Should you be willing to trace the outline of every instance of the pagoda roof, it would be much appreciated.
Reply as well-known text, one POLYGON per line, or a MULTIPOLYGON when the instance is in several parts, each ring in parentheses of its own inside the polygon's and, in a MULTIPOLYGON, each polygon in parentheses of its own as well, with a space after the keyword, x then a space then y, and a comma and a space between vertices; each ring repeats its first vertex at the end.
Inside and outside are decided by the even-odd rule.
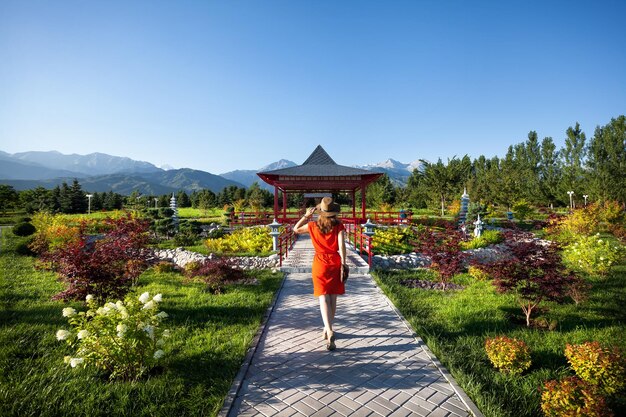
POLYGON ((274 170, 270 171, 260 172, 257 175, 261 176, 262 174, 267 175, 296 176, 337 177, 340 176, 347 176, 370 175, 375 174, 370 171, 358 168, 339 165, 331 158, 321 145, 318 145, 312 153, 302 165, 274 170))
POLYGON ((257 173, 263 181, 284 191, 288 190, 299 191, 336 191, 341 190, 348 191, 363 187, 379 178, 382 174, 358 168, 350 167, 337 164, 319 144, 302 165, 257 173))

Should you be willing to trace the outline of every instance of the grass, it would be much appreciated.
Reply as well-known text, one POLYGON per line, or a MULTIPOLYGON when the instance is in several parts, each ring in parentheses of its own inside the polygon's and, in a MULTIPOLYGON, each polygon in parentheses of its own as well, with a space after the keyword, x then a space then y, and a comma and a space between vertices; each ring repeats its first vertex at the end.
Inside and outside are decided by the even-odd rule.
POLYGON ((218 412, 266 310, 280 284, 283 275, 264 271, 253 272, 260 281, 260 285, 235 285, 227 287, 226 294, 214 295, 207 292, 203 284, 184 282, 179 273, 156 273, 150 269, 141 276, 136 292, 163 293, 161 309, 170 315, 165 324, 173 332, 165 349, 167 353, 163 368, 140 382, 108 382, 105 377, 87 369, 76 371, 63 363, 63 356, 71 353, 67 345, 55 340, 56 329, 67 328, 67 322, 61 315, 62 308, 70 305, 80 310, 86 310, 82 304, 51 301, 51 296, 63 289, 54 274, 34 270, 32 258, 15 255, 12 250, 19 239, 10 238, 3 243, 0 255, 0 327, 0 416, 214 416, 218 412))
MULTIPOLYGON (((555 319, 558 323, 556 331, 532 329, 513 323, 512 317, 521 318, 521 310, 512 296, 496 293, 490 282, 475 281, 465 273, 455 277, 455 281, 468 285, 464 290, 443 292, 408 288, 400 284, 400 280, 409 278, 432 279, 430 271, 376 272, 375 278, 381 287, 445 366, 449 369, 457 381, 487 417, 507 417, 540 416, 540 394, 538 390, 544 381, 572 374, 563 353, 566 343, 579 343, 592 340, 619 346, 626 353, 626 312, 623 307, 626 303, 626 264, 621 264, 613 269, 607 278, 587 277, 594 285, 588 300, 580 305, 545 303, 541 315, 550 321, 555 319), (484 350, 485 338, 498 335, 506 335, 524 340, 531 349, 533 364, 530 370, 521 376, 516 377, 500 373, 491 366, 484 350)), ((624 406, 623 402, 613 407, 624 406)))

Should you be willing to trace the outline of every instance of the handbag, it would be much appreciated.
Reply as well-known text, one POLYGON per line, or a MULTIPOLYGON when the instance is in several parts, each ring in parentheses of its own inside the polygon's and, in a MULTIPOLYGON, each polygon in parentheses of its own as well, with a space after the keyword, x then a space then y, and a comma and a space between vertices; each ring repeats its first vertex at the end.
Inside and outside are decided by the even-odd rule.
POLYGON ((342 267, 342 281, 344 284, 347 280, 349 276, 349 267, 347 264, 343 264, 342 267))

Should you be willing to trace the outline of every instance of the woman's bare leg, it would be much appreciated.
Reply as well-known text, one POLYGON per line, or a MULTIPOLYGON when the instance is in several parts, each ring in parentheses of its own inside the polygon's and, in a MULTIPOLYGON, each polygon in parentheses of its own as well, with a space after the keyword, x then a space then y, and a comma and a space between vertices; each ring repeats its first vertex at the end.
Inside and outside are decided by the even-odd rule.
POLYGON ((331 305, 330 312, 330 317, 331 327, 334 322, 335 317, 336 313, 337 301, 337 294, 331 294, 330 297, 330 307, 331 305))
POLYGON ((330 295, 320 295, 319 298, 321 316, 324 324, 324 328, 327 333, 332 332, 332 313, 331 306, 330 295))

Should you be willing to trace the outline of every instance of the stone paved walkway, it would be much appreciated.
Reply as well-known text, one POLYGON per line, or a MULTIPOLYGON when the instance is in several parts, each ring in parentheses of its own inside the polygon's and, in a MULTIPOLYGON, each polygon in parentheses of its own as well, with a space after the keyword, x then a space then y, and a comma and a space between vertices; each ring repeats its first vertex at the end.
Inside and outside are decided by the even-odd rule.
MULTIPOLYGON (((294 272, 288 274, 255 352, 243 369, 247 369, 231 407, 222 415, 235 416, 453 416, 482 415, 428 350, 420 339, 416 338, 368 274, 352 275, 347 284, 347 294, 339 298, 335 329, 337 336, 337 351, 327 352, 322 337, 322 324, 317 300, 313 297, 310 273, 294 272)), ((300 245, 306 248, 306 241, 301 241, 300 245)), ((300 259, 309 257, 301 254, 300 259)))

